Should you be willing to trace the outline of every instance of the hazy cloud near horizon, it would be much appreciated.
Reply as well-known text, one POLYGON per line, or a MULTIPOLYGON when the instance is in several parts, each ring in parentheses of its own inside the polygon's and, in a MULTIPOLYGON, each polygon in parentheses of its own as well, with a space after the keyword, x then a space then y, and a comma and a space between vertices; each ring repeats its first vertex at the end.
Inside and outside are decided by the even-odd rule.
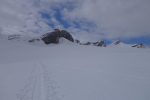
POLYGON ((17 34, 15 33, 22 34, 31 34, 38 33, 40 34, 48 31, 52 29, 53 27, 47 23, 50 23, 54 25, 52 26, 63 28, 68 30, 72 32, 78 37, 83 38, 81 37, 88 39, 92 38, 96 39, 101 37, 102 38, 114 39, 118 38, 122 38, 127 37, 125 38, 135 37, 146 36, 150 36, 150 1, 148 0, 0 0, 0 27, 1 33, 8 34, 17 34), (61 21, 55 16, 56 10, 56 9, 59 10, 59 15, 56 16, 59 17, 66 23, 59 22, 61 21), (41 16, 41 12, 46 13, 49 18, 49 19, 44 18, 41 16), (68 25, 66 28, 65 25, 63 25, 67 23, 68 25))

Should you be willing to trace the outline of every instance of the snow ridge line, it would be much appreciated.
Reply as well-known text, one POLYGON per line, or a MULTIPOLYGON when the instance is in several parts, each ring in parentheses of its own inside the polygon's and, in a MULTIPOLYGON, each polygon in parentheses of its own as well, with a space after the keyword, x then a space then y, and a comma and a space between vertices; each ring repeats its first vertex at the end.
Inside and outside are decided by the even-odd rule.
POLYGON ((37 63, 35 64, 32 71, 31 70, 31 74, 30 76, 27 80, 27 82, 26 82, 24 87, 20 92, 18 96, 18 100, 59 100, 57 89, 56 83, 52 78, 51 73, 48 69, 48 67, 43 64, 44 63, 37 63))

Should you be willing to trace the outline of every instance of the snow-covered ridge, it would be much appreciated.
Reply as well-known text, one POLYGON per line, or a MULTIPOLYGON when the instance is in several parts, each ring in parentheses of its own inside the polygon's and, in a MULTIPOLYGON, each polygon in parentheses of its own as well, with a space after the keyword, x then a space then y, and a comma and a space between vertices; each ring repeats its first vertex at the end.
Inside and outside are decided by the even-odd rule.
POLYGON ((113 47, 132 47, 132 44, 126 44, 120 41, 121 40, 117 40, 115 41, 108 46, 113 47))
MULTIPOLYGON (((62 38, 59 39, 59 44, 65 43, 68 44, 68 43, 74 45, 72 44, 86 45, 91 46, 106 47, 111 47, 126 48, 132 47, 137 48, 147 48, 149 47, 142 45, 144 44, 127 44, 119 40, 117 40, 111 43, 112 44, 107 44, 106 46, 105 41, 89 42, 82 43, 78 40, 74 40, 74 43, 70 43, 72 42, 68 40, 62 37, 62 38)), ((37 45, 39 44, 41 45, 45 45, 43 39, 42 41, 42 37, 40 36, 33 37, 21 35, 17 35, 17 34, 15 35, 0 35, 0 39, 6 40, 14 42, 18 42, 23 43, 31 44, 35 45, 33 44, 37 45)))
POLYGON ((142 43, 138 44, 127 44, 121 41, 121 40, 117 40, 115 41, 108 46, 111 47, 128 47, 126 48, 130 47, 141 48, 146 48, 142 43))

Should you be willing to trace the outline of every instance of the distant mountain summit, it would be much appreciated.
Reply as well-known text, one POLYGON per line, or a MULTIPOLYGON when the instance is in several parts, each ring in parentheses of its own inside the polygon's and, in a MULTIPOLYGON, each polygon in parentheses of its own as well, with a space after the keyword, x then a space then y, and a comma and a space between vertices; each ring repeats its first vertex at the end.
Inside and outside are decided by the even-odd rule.
POLYGON ((56 29, 52 32, 50 32, 43 35, 41 39, 43 40, 45 44, 57 43, 55 44, 59 43, 59 39, 63 37, 64 38, 72 42, 74 42, 74 39, 70 33, 65 30, 62 30, 56 29))

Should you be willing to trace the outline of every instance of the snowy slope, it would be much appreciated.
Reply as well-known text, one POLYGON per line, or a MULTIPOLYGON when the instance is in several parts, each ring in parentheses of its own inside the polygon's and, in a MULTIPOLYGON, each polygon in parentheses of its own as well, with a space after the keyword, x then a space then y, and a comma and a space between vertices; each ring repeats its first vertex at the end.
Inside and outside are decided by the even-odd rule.
POLYGON ((150 100, 150 60, 150 49, 123 48, 102 48, 98 47, 77 45, 70 43, 66 42, 61 38, 61 44, 55 45, 44 45, 20 43, 9 41, 4 40, 0 40, 0 100, 150 100))
POLYGON ((119 40, 118 40, 116 41, 115 41, 108 46, 109 47, 116 47, 127 48, 132 47, 132 44, 128 44, 124 43, 119 40))

